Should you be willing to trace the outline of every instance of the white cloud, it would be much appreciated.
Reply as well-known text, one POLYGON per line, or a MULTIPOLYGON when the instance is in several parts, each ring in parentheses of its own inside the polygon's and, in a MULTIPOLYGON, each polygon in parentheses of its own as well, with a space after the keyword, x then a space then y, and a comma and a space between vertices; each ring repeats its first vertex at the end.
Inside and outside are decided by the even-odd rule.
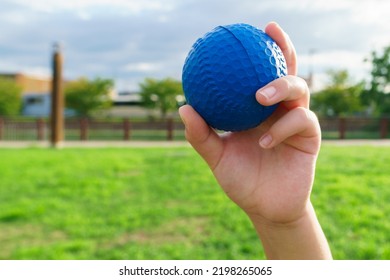
POLYGON ((30 66, 18 63, 7 61, 6 62, 2 61, 0 63, 0 69, 4 71, 0 71, 6 73, 8 72, 11 73, 16 72, 20 73, 19 72, 34 76, 38 78, 45 78, 45 79, 51 76, 51 73, 49 68, 48 67, 40 66, 30 66))
POLYGON ((156 0, 85 0, 68 0, 64 1, 60 0, 33 0, 35 1, 27 0, 12 0, 20 5, 36 11, 47 12, 56 12, 64 10, 72 11, 78 11, 83 10, 88 11, 88 9, 101 9, 103 8, 102 12, 112 9, 117 10, 121 10, 125 12, 134 13, 139 13, 146 10, 160 10, 165 11, 173 9, 173 1, 164 1, 164 2, 156 0))
POLYGON ((355 52, 346 50, 334 50, 330 51, 325 51, 316 53, 316 52, 311 55, 301 55, 299 58, 299 63, 306 66, 311 64, 316 67, 327 68, 343 68, 341 69, 350 68, 356 68, 361 66, 364 59, 366 55, 366 53, 355 52))
POLYGON ((19 72, 25 73, 29 75, 31 75, 37 78, 46 79, 50 77, 51 77, 52 73, 49 71, 51 70, 46 67, 25 67, 19 72))
POLYGON ((390 1, 386 0, 375 0, 373 1, 355 1, 353 6, 351 4, 351 20, 357 23, 372 24, 376 26, 381 26, 389 24, 390 10, 390 1))
POLYGON ((65 72, 70 79, 80 76, 97 76, 114 78, 119 89, 134 88, 146 77, 162 78, 169 76, 180 79, 184 59, 195 40, 217 25, 239 22, 246 22, 262 28, 268 21, 275 20, 288 32, 297 49, 300 73, 306 76, 311 65, 316 75, 323 80, 325 71, 331 68, 338 69, 346 69, 358 79, 368 74, 368 67, 362 60, 373 50, 379 50, 390 43, 390 25, 387 21, 390 17, 390 0, 294 0, 240 0, 100 0, 1 0, 0 26, 5 26, 0 34, 0 71, 30 71, 34 73, 44 72, 50 68, 50 46, 55 40, 64 42, 65 72), (315 49, 316 53, 311 57, 307 54, 310 49, 315 49))
POLYGON ((7 23, 15 25, 20 25, 28 23, 28 21, 29 19, 24 15, 19 12, 15 11, 9 11, 11 12, 3 13, 1 15, 1 20, 7 23))
POLYGON ((124 66, 123 69, 128 72, 135 72, 148 73, 155 72, 161 70, 161 64, 159 63, 144 62, 141 62, 137 63, 131 63, 124 66))
MULTIPOLYGON (((264 0, 254 4, 254 1, 242 1, 242 4, 257 11, 263 11, 272 12, 276 10, 281 11, 296 11, 317 12, 325 13, 349 10, 355 6, 355 5, 359 5, 360 1, 352 0, 295 0, 297 1, 289 0, 264 0)), ((376 0, 370 0, 375 2, 376 0)))
POLYGON ((319 53, 307 54, 299 56, 299 64, 304 70, 300 75, 307 76, 310 68, 314 75, 313 92, 320 90, 330 82, 327 72, 329 70, 347 70, 349 73, 351 78, 351 82, 358 82, 367 79, 370 68, 370 64, 363 61, 367 57, 366 53, 343 50, 334 50, 330 51, 326 51, 319 53))

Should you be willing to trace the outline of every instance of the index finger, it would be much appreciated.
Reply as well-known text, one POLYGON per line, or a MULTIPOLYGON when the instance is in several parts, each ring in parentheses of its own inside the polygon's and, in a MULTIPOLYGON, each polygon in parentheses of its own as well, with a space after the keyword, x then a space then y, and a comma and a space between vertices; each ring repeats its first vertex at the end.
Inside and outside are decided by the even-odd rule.
POLYGON ((295 48, 292 43, 289 37, 283 30, 276 22, 269 22, 265 28, 265 32, 275 41, 282 51, 284 56, 286 60, 288 73, 290 75, 297 75, 297 60, 295 48))
POLYGON ((304 79, 296 76, 289 75, 277 79, 271 82, 264 87, 260 89, 256 92, 256 98, 259 103, 263 105, 268 106, 276 104, 280 102, 284 102, 284 107, 290 110, 294 108, 299 107, 309 108, 310 93, 307 84, 304 79))

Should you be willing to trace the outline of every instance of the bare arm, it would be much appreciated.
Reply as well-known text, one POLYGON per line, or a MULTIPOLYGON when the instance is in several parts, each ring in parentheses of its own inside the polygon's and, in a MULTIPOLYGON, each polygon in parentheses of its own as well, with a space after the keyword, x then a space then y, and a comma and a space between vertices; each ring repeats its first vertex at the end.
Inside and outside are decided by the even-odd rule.
POLYGON ((275 80, 257 92, 256 97, 259 103, 266 105, 281 103, 275 113, 265 122, 256 128, 242 132, 219 134, 209 127, 190 105, 184 105, 179 111, 186 128, 186 138, 208 164, 221 187, 230 198, 245 211, 252 221, 265 249, 268 259, 330 259, 331 255, 327 242, 310 201, 310 196, 314 179, 316 161, 320 147, 321 134, 317 118, 309 109, 310 94, 305 82, 296 76, 297 68, 295 50, 289 38, 277 24, 269 23, 265 30, 280 46, 286 58, 289 75, 275 80))

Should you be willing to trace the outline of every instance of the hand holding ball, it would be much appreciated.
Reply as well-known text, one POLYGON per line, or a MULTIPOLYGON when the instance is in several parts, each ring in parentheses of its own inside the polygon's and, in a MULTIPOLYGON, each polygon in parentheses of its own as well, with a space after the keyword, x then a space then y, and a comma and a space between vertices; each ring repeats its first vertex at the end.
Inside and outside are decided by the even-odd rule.
POLYGON ((235 24, 224 26, 219 26, 199 39, 192 47, 187 57, 183 68, 182 79, 185 96, 187 101, 205 120, 212 127, 220 130, 231 131, 239 131, 249 129, 257 126, 273 113, 277 106, 263 106, 256 101, 255 94, 257 90, 272 81, 287 74, 286 63, 282 52, 275 42, 264 32, 252 26, 245 24, 235 24))

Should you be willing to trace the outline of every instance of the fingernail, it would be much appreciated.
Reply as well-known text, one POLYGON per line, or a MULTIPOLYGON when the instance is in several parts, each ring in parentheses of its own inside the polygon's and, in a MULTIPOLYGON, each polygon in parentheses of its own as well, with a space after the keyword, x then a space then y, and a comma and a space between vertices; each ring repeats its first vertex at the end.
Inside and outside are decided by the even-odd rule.
POLYGON ((271 135, 267 134, 263 135, 259 141, 260 146, 264 148, 266 148, 271 144, 272 140, 273 140, 271 135))
POLYGON ((264 96, 265 98, 270 99, 276 94, 276 88, 272 86, 270 86, 260 90, 259 93, 260 94, 264 96))
POLYGON ((181 106, 178 111, 179 111, 179 115, 184 125, 185 127, 186 125, 186 123, 184 118, 181 113, 181 106))

